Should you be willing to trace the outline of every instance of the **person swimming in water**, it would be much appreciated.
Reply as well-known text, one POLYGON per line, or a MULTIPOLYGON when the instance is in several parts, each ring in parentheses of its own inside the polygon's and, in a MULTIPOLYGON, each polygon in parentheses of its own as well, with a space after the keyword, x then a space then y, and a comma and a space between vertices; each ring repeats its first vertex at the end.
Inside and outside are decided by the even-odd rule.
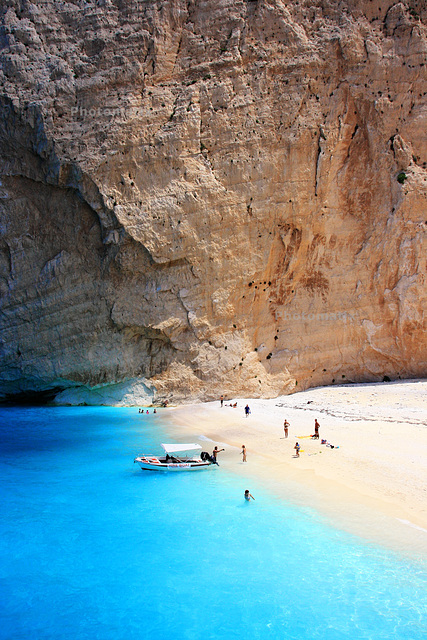
POLYGON ((254 500, 256 499, 250 494, 249 490, 245 490, 245 495, 244 493, 245 500, 250 501, 251 499, 254 500))

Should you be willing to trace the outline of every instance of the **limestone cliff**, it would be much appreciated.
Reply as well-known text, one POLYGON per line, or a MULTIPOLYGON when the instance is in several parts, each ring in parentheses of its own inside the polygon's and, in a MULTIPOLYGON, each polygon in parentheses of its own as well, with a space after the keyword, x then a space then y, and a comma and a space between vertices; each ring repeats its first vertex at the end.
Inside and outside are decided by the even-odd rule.
POLYGON ((427 190, 427 9, 424 0, 164 0, 3 0, 0 10, 0 216, 0 325, 1 397, 30 392, 56 392, 81 385, 88 388, 115 385, 116 401, 132 402, 146 397, 193 400, 229 396, 270 396, 334 382, 426 376, 427 342, 425 338, 427 190))

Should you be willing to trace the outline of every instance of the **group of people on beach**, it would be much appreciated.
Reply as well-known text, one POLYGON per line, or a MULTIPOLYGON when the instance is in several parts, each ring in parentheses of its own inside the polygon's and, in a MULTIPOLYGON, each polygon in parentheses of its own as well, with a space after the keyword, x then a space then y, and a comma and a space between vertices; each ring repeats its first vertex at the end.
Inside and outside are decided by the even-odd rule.
MULTIPOLYGON (((309 436, 302 436, 300 437, 310 438, 313 440, 319 440, 319 431, 320 425, 317 419, 315 419, 315 423, 314 427, 315 431, 313 435, 309 436)), ((337 448, 338 450, 339 446, 331 444, 330 442, 325 439, 322 439, 321 442, 322 445, 326 445, 326 447, 333 449, 337 448)), ((301 450, 300 442, 296 442, 294 448, 296 453, 294 457, 298 457, 301 450)), ((289 424, 289 422, 286 426, 287 421, 285 419, 285 427, 284 425, 285 433, 285 438, 288 437, 287 435, 289 424)), ((313 453, 308 455, 314 455, 313 453)))
MULTIPOLYGON (((249 405, 247 404, 244 409, 245 413, 246 418, 247 417, 250 415, 251 411, 249 405)), ((237 402, 231 403, 231 401, 228 405, 226 404, 225 406, 229 406, 235 408, 237 408, 237 402)), ((224 405, 224 397, 222 394, 220 397, 220 406, 223 407, 224 405)))
MULTIPOLYGON (((320 425, 316 417, 314 425, 314 434, 310 436, 312 440, 313 439, 319 439, 319 431, 320 425)), ((286 418, 284 421, 284 438, 287 439, 288 437, 290 424, 286 418)), ((295 452, 295 457, 299 457, 299 455, 301 448, 300 444, 297 441, 294 447, 296 454, 295 452)))
MULTIPOLYGON (((314 434, 308 437, 315 440, 319 440, 319 431, 320 425, 316 417, 314 424, 314 434)), ((217 455, 220 451, 224 451, 224 449, 219 449, 216 445, 212 454, 212 461, 218 466, 217 455)), ((289 435, 289 431, 290 423, 286 418, 283 425, 284 431, 284 438, 287 439, 289 435)), ((299 458, 300 456, 301 447, 298 441, 297 441, 294 447, 295 453, 295 457, 299 458)), ((242 445, 241 455, 243 456, 242 462, 247 462, 247 454, 245 445, 242 445)), ((246 418, 250 416, 251 411, 249 406, 247 403, 244 409, 246 418)), ((245 492, 245 499, 249 501, 252 499, 255 500, 247 489, 245 492)), ((224 396, 220 395, 220 406, 224 407, 224 396)), ((237 402, 235 404, 231 404, 228 406, 237 407, 237 402)))
MULTIPOLYGON (((316 417, 314 424, 314 434, 310 436, 312 439, 319 440, 319 431, 320 425, 316 417)), ((285 418, 283 427, 284 429, 284 438, 287 439, 289 435, 289 429, 290 425, 289 421, 285 418)), ((300 453, 301 447, 297 441, 294 447, 295 453, 295 457, 300 457, 300 453)), ((246 419, 251 413, 250 407, 247 403, 244 409, 246 419)), ((241 453, 243 456, 243 462, 247 461, 246 453, 246 449, 243 444, 241 453)), ((222 394, 220 397, 220 406, 223 407, 224 405, 224 397, 222 394)), ((237 407, 237 401, 236 403, 228 405, 233 407, 237 407)), ((215 462, 218 464, 216 461, 216 454, 215 457, 215 462)))
MULTIPOLYGON (((319 439, 319 431, 320 425, 316 417, 314 425, 314 434, 310 436, 312 440, 313 439, 319 439)), ((290 423, 285 418, 284 423, 284 438, 288 438, 288 434, 290 423)))

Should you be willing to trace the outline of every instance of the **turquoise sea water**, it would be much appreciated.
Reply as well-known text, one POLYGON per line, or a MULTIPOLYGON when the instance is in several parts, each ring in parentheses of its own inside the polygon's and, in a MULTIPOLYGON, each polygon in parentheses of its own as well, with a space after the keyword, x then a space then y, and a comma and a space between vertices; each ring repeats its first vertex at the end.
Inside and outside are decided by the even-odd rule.
POLYGON ((0 482, 2 513, 0 536, 0 638, 7 640, 128 640, 151 638, 170 640, 209 638, 220 640, 234 638, 316 640, 417 639, 426 638, 426 564, 409 560, 334 528, 308 509, 299 509, 273 496, 259 480, 248 481, 222 468, 178 474, 145 473, 132 461, 137 453, 159 452, 158 443, 173 439, 161 414, 142 416, 137 409, 67 408, 0 408, 1 451, 0 482), (242 494, 249 487, 257 502, 245 503, 242 494))

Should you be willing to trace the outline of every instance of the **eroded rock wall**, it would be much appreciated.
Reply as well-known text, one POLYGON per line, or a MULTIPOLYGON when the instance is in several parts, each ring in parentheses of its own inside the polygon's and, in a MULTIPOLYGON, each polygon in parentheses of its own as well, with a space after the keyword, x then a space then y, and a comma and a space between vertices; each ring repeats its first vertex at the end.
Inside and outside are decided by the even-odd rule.
POLYGON ((205 399, 224 393, 235 396, 275 395, 326 383, 426 376, 427 90, 427 8, 422 0, 264 1, 105 0, 68 2, 9 0, 1 7, 0 56, 0 188, 1 394, 143 381, 154 398, 205 399))

